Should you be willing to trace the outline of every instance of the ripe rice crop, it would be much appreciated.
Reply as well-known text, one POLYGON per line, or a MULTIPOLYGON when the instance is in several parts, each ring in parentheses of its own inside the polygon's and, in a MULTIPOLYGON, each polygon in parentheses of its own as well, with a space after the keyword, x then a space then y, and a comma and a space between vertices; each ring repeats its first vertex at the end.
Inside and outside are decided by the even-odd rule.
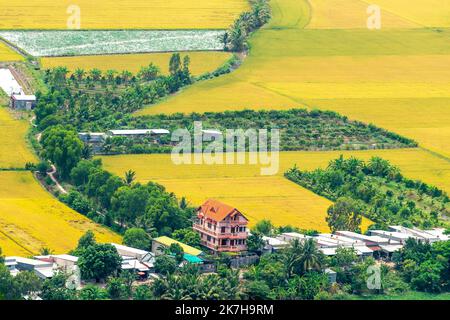
MULTIPOLYGON (((277 176, 260 176, 260 165, 174 165, 171 161, 170 155, 130 155, 101 157, 106 169, 121 176, 129 169, 136 171, 138 180, 143 182, 154 181, 160 183, 179 197, 185 196, 193 205, 199 205, 209 198, 216 198, 240 209, 250 217, 252 226, 261 219, 270 219, 277 225, 284 225, 289 224, 306 229, 316 229, 320 231, 327 231, 328 227, 325 221, 326 211, 331 202, 301 187, 294 184, 283 177, 284 172, 296 164, 301 170, 311 170, 321 167, 325 167, 329 161, 338 157, 342 154, 347 157, 351 155, 367 160, 374 156, 379 156, 390 161, 401 169, 403 174, 410 179, 417 179, 436 186, 450 193, 450 163, 437 157, 430 153, 419 149, 404 149, 400 150, 350 151, 314 152, 280 152, 280 170, 277 176)), ((364 226, 368 226, 369 222, 365 221, 364 226)))
POLYGON ((0 168, 23 168, 27 162, 35 162, 36 158, 32 153, 29 148, 26 141, 26 135, 29 125, 28 120, 18 120, 14 119, 9 111, 4 107, 0 107, 0 168))
MULTIPOLYGON (((169 61, 172 53, 151 53, 149 54, 135 54, 117 55, 95 56, 58 57, 45 58, 41 58, 42 68, 47 69, 62 66, 68 67, 69 71, 73 71, 79 68, 86 70, 90 70, 96 68, 103 71, 111 69, 119 71, 127 70, 137 74, 141 67, 146 66, 150 63, 153 63, 159 67, 164 74, 168 74, 169 61)), ((222 52, 181 52, 181 56, 188 55, 190 58, 190 72, 195 75, 200 75, 204 73, 214 71, 232 57, 230 53, 222 52)))
MULTIPOLYGON (((450 117, 450 70, 446 67, 450 62, 450 28, 433 29, 420 27, 415 28, 393 27, 374 31, 336 23, 321 15, 334 7, 325 5, 321 0, 313 1, 313 11, 308 11, 308 2, 293 0, 272 0, 273 18, 270 24, 252 37, 250 54, 243 65, 233 73, 209 81, 198 83, 156 105, 139 111, 137 115, 182 112, 183 113, 251 109, 288 109, 298 107, 336 111, 353 119, 371 123, 414 139, 423 147, 450 157, 450 147, 448 136, 450 117), (316 26, 308 25, 309 21, 316 21, 316 26), (314 5, 321 6, 322 10, 314 10, 314 5), (317 24, 323 25, 318 30, 317 24)), ((412 1, 412 7, 422 8, 424 17, 440 16, 445 18, 445 2, 435 3, 436 7, 426 6, 427 1, 412 1)), ((395 14, 409 21, 407 1, 395 14)), ((402 2, 393 0, 381 3, 387 8, 402 2)), ((349 6, 354 0, 338 1, 342 6, 349 6)), ((334 12, 346 12, 337 8, 334 12)))
POLYGON ((115 0, 79 0, 75 1, 69 0, 0 0, 0 29, 66 29, 68 20, 73 14, 67 12, 70 5, 76 5, 80 10, 80 28, 85 29, 224 29, 231 25, 240 13, 248 9, 249 5, 247 0, 126 0, 119 1, 115 0))
POLYGON ((54 198, 42 188, 29 172, 12 172, 0 172, 0 245, 5 255, 19 255, 25 252, 29 255, 38 254, 41 248, 46 247, 52 250, 57 254, 66 253, 76 247, 79 238, 88 230, 93 230, 99 242, 121 242, 121 237, 109 230, 94 223, 87 218, 75 212, 54 198))
POLYGON ((0 62, 20 61, 23 60, 23 57, 17 53, 15 52, 5 44, 1 42, 0 43, 0 62))

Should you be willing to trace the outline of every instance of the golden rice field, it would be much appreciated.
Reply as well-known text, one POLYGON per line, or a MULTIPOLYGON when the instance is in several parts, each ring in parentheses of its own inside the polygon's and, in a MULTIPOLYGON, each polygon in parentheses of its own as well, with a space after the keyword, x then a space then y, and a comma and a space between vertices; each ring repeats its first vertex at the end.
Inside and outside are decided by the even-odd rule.
POLYGON ((376 3, 385 10, 393 14, 404 17, 410 21, 425 27, 450 27, 450 1, 434 0, 379 0, 372 2, 368 0, 363 1, 367 3, 376 3))
POLYGON ((5 255, 14 255, 25 254, 25 256, 38 253, 41 248, 46 247, 52 249, 56 253, 65 253, 76 247, 79 238, 88 230, 93 230, 99 242, 121 242, 121 237, 111 231, 94 223, 85 217, 70 209, 53 197, 43 189, 29 172, 5 171, 0 173, 0 245, 5 255))
POLYGON ((36 158, 29 148, 26 141, 26 132, 27 134, 29 124, 27 120, 21 120, 15 119, 6 107, 0 107, 0 168, 23 168, 27 162, 35 162, 36 158))
MULTIPOLYGON (((307 28, 318 29, 330 29, 341 28, 345 29, 356 28, 367 28, 367 9, 369 5, 375 3, 381 7, 382 28, 414 28, 421 27, 421 25, 401 15, 402 11, 400 9, 400 15, 390 11, 383 5, 383 1, 366 2, 359 0, 310 0, 311 10, 311 20, 307 28)), ((428 1, 420 0, 415 2, 420 2, 424 4, 428 1)), ((389 0, 384 3, 391 3, 396 1, 389 0)), ((440 5, 441 8, 446 5, 440 5)), ((445 14, 441 13, 442 17, 445 14)), ((409 1, 410 3, 415 1, 409 1)))
POLYGON ((0 62, 23 61, 23 57, 19 54, 14 51, 5 44, 2 42, 0 42, 0 62))
MULTIPOLYGON (((450 29, 408 28, 401 26, 374 31, 342 26, 338 21, 330 20, 322 13, 332 10, 331 15, 336 18, 342 11, 339 6, 352 6, 356 3, 352 0, 333 1, 329 0, 311 1, 311 8, 306 1, 288 0, 271 0, 274 17, 269 26, 258 32, 251 39, 251 52, 241 68, 232 73, 210 81, 198 83, 161 103, 142 110, 137 114, 148 114, 182 112, 198 112, 249 109, 285 109, 295 107, 304 107, 334 110, 355 119, 372 123, 408 136, 415 139, 425 148, 450 156, 449 134, 450 130, 450 69, 446 67, 450 61, 450 29), (335 11, 325 3, 339 5, 335 11), (316 23, 304 28, 311 21, 316 23), (320 8, 312 11, 307 9, 316 7, 320 8)), ((439 20, 425 8, 427 1, 394 1, 381 2, 397 4, 395 15, 400 17, 407 16, 410 8, 416 6, 423 9, 423 15, 445 27, 444 23, 439 23, 445 16, 446 3, 440 2, 432 9, 443 18, 439 20)))
MULTIPOLYGON (((41 58, 41 66, 46 69, 62 66, 68 67, 69 71, 73 71, 79 68, 86 70, 91 70, 95 68, 104 71, 112 69, 119 71, 127 70, 135 73, 139 71, 141 67, 153 63, 159 67, 163 73, 168 73, 168 67, 170 58, 173 53, 151 53, 147 54, 106 55, 102 56, 97 55, 91 56, 59 57, 41 58)), ((191 58, 190 71, 195 75, 200 75, 207 72, 212 72, 218 68, 231 58, 232 54, 225 52, 181 52, 182 56, 187 55, 191 58)))
MULTIPOLYGON (((327 208, 332 204, 327 200, 289 181, 283 177, 283 173, 295 164, 301 169, 310 170, 326 166, 330 160, 336 158, 341 154, 348 156, 353 155, 363 159, 368 159, 373 156, 378 155, 390 161, 401 168, 404 175, 412 179, 420 179, 450 192, 450 162, 419 149, 405 149, 401 150, 384 150, 344 152, 340 151, 326 152, 280 152, 280 172, 274 176, 260 176, 260 166, 254 165, 174 165, 171 161, 170 155, 134 155, 102 157, 105 168, 121 176, 129 169, 136 171, 138 180, 143 182, 154 181, 160 183, 180 197, 185 196, 193 205, 198 205, 209 198, 216 198, 239 208, 250 218, 252 224, 261 219, 270 219, 277 225, 284 225, 289 224, 306 229, 329 230, 325 221, 327 208)), ((369 222, 365 221, 365 227, 369 222)))
POLYGON ((82 29, 225 29, 236 19, 239 14, 249 7, 247 0, 126 0, 122 1, 108 0, 79 0, 75 1, 67 0, 13 0, 0 0, 0 29, 67 29, 67 19, 74 13, 68 10, 71 5, 79 6, 82 29))

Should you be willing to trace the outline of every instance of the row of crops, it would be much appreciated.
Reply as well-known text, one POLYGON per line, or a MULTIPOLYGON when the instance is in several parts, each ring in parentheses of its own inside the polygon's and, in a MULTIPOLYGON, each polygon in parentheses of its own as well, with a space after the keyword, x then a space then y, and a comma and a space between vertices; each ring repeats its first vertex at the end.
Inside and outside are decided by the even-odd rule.
POLYGON ((125 30, 119 31, 8 31, 0 32, 0 36, 16 46, 24 50, 31 55, 39 57, 48 56, 66 56, 108 54, 118 54, 150 52, 193 51, 203 51, 224 50, 224 45, 222 40, 224 31, 216 30, 181 30, 163 31, 159 30, 153 31, 125 30))

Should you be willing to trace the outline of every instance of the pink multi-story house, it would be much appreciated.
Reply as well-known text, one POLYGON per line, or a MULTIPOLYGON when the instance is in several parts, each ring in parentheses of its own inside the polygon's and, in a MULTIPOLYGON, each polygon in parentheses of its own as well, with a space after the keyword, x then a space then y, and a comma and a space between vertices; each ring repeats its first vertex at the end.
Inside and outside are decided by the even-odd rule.
POLYGON ((199 233, 201 238, 201 244, 215 252, 239 252, 247 250, 247 243, 248 233, 247 229, 248 219, 237 209, 215 200, 209 199, 197 210, 197 218, 194 222, 193 229, 199 233))

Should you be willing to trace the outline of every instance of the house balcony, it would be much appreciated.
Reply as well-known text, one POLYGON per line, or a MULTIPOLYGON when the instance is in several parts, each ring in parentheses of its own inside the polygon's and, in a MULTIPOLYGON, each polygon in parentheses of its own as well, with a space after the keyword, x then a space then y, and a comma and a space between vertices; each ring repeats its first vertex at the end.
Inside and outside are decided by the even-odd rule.
POLYGON ((193 224, 193 229, 197 231, 205 234, 218 239, 244 239, 248 238, 248 232, 243 232, 229 233, 231 232, 222 233, 217 230, 216 231, 203 227, 204 226, 193 224))
POLYGON ((210 249, 217 252, 238 252, 247 251, 247 245, 232 245, 234 246, 228 245, 220 245, 214 244, 210 242, 202 240, 201 243, 201 245, 210 249))

